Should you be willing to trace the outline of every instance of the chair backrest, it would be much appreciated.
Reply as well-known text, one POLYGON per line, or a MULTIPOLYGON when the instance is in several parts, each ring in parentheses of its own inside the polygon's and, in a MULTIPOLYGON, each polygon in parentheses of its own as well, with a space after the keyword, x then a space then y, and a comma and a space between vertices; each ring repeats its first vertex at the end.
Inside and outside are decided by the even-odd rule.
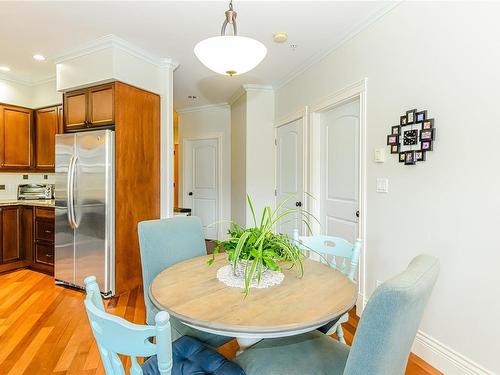
POLYGON ((411 261, 406 270, 397 276, 379 286, 374 292, 364 310, 358 326, 343 375, 369 374, 374 375, 393 375, 404 374, 409 354, 425 308, 439 273, 439 261, 434 257, 427 255, 420 255, 411 261))
POLYGON ((310 257, 321 262, 326 263, 344 273, 353 281, 357 268, 362 245, 362 239, 357 239, 354 245, 342 238, 338 237, 322 235, 310 236, 299 236, 297 228, 293 233, 294 240, 304 251, 308 252, 310 257))
POLYGON ((168 312, 162 311, 155 316, 156 326, 150 326, 133 324, 119 317, 110 314, 105 311, 104 306, 98 285, 94 276, 90 276, 85 279, 85 286, 87 294, 84 302, 92 330, 95 337, 104 367, 107 375, 121 375, 126 373, 118 354, 126 355, 131 357, 130 375, 140 375, 144 373, 137 361, 137 357, 146 357, 157 355, 158 369, 161 375, 171 375, 172 359, 171 330, 168 312), (151 338, 156 338, 156 343, 150 342, 151 338))
POLYGON ((138 226, 141 260, 144 294, 148 324, 154 324, 154 316, 158 311, 149 298, 149 287, 153 280, 161 271, 174 264, 197 256, 206 255, 206 248, 201 221, 198 217, 178 217, 165 219, 140 222, 138 226))

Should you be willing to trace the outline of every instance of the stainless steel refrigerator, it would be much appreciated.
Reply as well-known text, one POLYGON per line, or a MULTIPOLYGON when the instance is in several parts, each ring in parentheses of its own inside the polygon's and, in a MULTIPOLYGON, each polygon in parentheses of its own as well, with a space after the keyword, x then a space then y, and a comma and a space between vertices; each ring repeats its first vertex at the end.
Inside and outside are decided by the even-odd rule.
POLYGON ((114 132, 110 130, 100 130, 56 135, 55 196, 55 282, 79 288, 84 288, 84 279, 91 275, 95 275, 104 296, 113 296, 115 288, 114 220, 114 132))

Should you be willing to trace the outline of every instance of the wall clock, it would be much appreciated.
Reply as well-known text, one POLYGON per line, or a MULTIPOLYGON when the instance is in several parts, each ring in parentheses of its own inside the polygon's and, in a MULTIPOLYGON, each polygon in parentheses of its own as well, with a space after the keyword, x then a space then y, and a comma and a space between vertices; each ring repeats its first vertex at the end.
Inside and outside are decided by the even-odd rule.
POLYGON ((434 127, 434 119, 427 118, 427 110, 419 111, 414 109, 406 111, 405 115, 400 116, 400 124, 391 127, 391 133, 387 137, 387 145, 389 145, 391 154, 397 154, 399 162, 409 165, 414 165, 418 162, 426 161, 426 152, 432 151, 435 138, 436 131, 434 127))

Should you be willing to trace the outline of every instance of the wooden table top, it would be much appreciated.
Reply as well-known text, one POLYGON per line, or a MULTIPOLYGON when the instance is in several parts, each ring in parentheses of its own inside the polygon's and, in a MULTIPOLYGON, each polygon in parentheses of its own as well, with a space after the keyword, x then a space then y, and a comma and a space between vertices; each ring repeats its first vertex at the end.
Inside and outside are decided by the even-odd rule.
POLYGON ((173 265, 160 273, 151 284, 149 293, 152 300, 158 308, 165 310, 185 323, 213 330, 232 332, 265 333, 277 333, 309 328, 313 329, 334 319, 351 309, 355 304, 357 296, 357 286, 339 271, 318 262, 304 259, 304 275, 301 279, 296 269, 282 270, 285 275, 283 282, 276 286, 261 289, 251 288, 247 297, 244 298, 243 289, 228 287, 216 278, 217 270, 228 263, 226 254, 217 254, 214 264, 208 266, 206 262, 212 255, 198 257, 173 265))

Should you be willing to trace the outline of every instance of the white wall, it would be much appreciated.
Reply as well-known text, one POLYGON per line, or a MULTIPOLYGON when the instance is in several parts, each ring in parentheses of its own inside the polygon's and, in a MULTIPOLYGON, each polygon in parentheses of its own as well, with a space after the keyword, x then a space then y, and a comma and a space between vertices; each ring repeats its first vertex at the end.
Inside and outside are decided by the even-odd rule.
POLYGON ((389 13, 276 92, 276 118, 284 116, 368 76, 367 111, 367 224, 366 231, 367 297, 375 290, 377 280, 385 280, 401 271, 415 255, 428 252, 441 260, 442 270, 421 325, 421 331, 429 336, 427 349, 417 341, 415 351, 447 374, 480 373, 500 372, 500 362, 498 358, 500 330, 500 271, 500 246, 495 235, 499 226, 500 194, 499 158, 496 154, 500 132, 497 110, 499 101, 498 88, 500 84, 499 3, 403 2, 389 13), (391 154, 383 165, 374 163, 372 157, 375 148, 384 147, 391 126, 397 124, 400 115, 412 108, 427 109, 436 120, 437 138, 434 151, 430 152, 426 161, 415 166, 403 166, 391 154), (375 192, 376 177, 388 177, 389 194, 379 194, 375 192), (453 365, 452 355, 466 370, 453 365))
MULTIPOLYGON (((229 104, 205 108, 193 109, 186 111, 178 111, 179 119, 179 204, 183 207, 189 207, 187 203, 188 196, 184 188, 184 165, 183 161, 184 151, 184 141, 190 139, 200 139, 215 138, 221 136, 220 152, 222 159, 221 182, 222 180, 222 202, 220 202, 223 216, 218 220, 231 220, 231 116, 229 104)), ((225 223, 222 226, 222 232, 225 236, 229 224, 225 223)))
POLYGON ((231 105, 231 214, 232 220, 241 225, 246 225, 246 92, 231 105))
POLYGON ((5 79, 0 78, 0 103, 22 106, 31 108, 32 102, 32 87, 5 79))
POLYGON ((247 203, 247 193, 252 200, 258 221, 265 206, 274 206, 275 173, 274 160, 275 145, 274 140, 274 92, 270 87, 254 85, 244 85, 235 95, 231 105, 232 149, 231 157, 232 161, 231 167, 232 171, 232 217, 234 221, 243 226, 254 226, 254 221, 247 203))
POLYGON ((48 81, 37 85, 32 85, 24 84, 0 78, 0 103, 15 105, 30 108, 39 108, 62 103, 62 94, 57 92, 55 86, 55 80, 48 81))
MULTIPOLYGON (((274 194, 275 188, 275 141, 274 143, 275 133, 273 125, 274 119, 274 92, 267 89, 247 89, 246 98, 246 190, 252 200, 257 220, 260 220, 261 214, 263 210, 266 206, 274 207, 275 203, 275 198, 274 194)), ((247 225, 253 225, 254 221, 250 210, 246 210, 247 225)))
POLYGON ((52 105, 61 104, 63 100, 62 93, 56 91, 56 80, 54 79, 47 82, 36 85, 32 87, 32 108, 39 108, 52 105))

